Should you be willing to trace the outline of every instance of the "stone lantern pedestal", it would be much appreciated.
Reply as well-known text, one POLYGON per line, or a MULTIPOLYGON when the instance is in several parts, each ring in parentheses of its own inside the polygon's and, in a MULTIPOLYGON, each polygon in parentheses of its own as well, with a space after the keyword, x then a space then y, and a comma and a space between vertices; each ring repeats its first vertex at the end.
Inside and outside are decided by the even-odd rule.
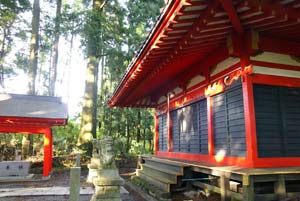
POLYGON ((91 159, 91 163, 87 165, 89 170, 87 178, 87 182, 89 183, 93 183, 93 179, 96 178, 97 178, 98 174, 97 172, 98 172, 100 160, 99 158, 92 157, 91 159))
POLYGON ((98 178, 93 180, 93 182, 95 186, 95 192, 91 200, 92 201, 119 201, 121 200, 120 193, 120 189, 122 185, 123 187, 124 181, 119 175, 118 169, 99 169, 98 174, 98 178))
POLYGON ((87 178, 87 182, 89 183, 93 183, 93 179, 98 177, 98 171, 100 164, 100 146, 99 139, 93 139, 92 144, 93 142, 93 152, 90 164, 87 165, 89 170, 87 178))
POLYGON ((106 136, 98 141, 99 143, 99 157, 100 161, 97 172, 97 178, 93 178, 93 183, 95 187, 95 192, 92 197, 91 201, 121 201, 120 192, 120 187, 124 184, 124 180, 120 177, 118 169, 115 164, 113 145, 113 140, 111 136, 106 136))

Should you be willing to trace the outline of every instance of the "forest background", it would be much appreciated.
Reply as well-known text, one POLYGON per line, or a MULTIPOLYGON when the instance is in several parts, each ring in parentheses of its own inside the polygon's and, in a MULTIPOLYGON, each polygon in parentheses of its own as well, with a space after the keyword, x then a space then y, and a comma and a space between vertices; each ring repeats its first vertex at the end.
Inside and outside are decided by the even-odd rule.
MULTIPOLYGON (((108 108, 107 101, 133 58, 137 53, 158 17, 166 1, 160 0, 27 0, 0 0, 0 83, 2 92, 19 92, 36 95, 61 96, 69 104, 71 113, 67 126, 54 128, 53 133, 55 155, 62 155, 74 152, 90 150, 91 140, 96 137, 100 137, 104 135, 111 135, 115 140, 116 154, 130 154, 153 153, 153 110, 149 109, 119 108, 108 108)), ((11 147, 20 149, 30 155, 38 153, 43 143, 43 136, 38 135, 0 134, 0 151, 4 152, 11 147), (30 142, 30 146, 26 149, 24 142, 30 142)))

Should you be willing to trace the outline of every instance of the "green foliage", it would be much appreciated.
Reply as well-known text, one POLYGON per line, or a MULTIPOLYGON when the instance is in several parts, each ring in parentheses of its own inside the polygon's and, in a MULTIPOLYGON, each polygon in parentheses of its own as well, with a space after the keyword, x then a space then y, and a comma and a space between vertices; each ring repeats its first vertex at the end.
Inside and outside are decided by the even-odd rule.
POLYGON ((139 155, 144 154, 150 154, 154 153, 150 150, 148 149, 150 148, 146 149, 145 150, 145 146, 144 148, 143 145, 135 140, 134 139, 131 143, 131 148, 130 146, 129 154, 139 155))
MULTIPOLYGON (((91 9, 91 0, 77 0, 70 4, 66 1, 63 3, 61 17, 55 18, 55 0, 43 1, 43 5, 50 9, 41 8, 39 65, 38 76, 40 82, 39 87, 40 94, 47 95, 47 88, 49 77, 49 67, 51 59, 51 55, 53 39, 55 32, 55 22, 60 21, 60 35, 66 40, 72 43, 74 38, 81 41, 81 51, 87 54, 89 42, 99 63, 98 114, 97 118, 98 122, 98 131, 97 136, 110 135, 116 140, 115 145, 118 154, 134 154, 151 153, 153 149, 153 111, 148 109, 118 108, 108 108, 107 103, 110 95, 121 78, 126 68, 147 36, 160 12, 160 10, 163 5, 163 0, 129 0, 125 1, 125 5, 116 0, 108 0, 106 4, 101 11, 91 9)), ((23 16, 30 16, 30 0, 4 0, 0 2, 0 35, 7 32, 7 37, 3 41, 0 37, 0 42, 5 45, 5 52, 1 52, 0 66, 4 67, 4 71, 6 76, 19 72, 28 73, 29 65, 29 48, 30 18, 23 16), (3 62, 3 58, 11 51, 14 57, 8 62, 3 62)), ((55 150, 59 154, 66 154, 72 152, 77 149, 76 144, 79 133, 79 124, 74 120, 70 120, 66 127, 57 127, 53 129, 55 150)), ((43 143, 43 139, 40 134, 35 136, 36 145, 43 143)), ((17 144, 21 143, 21 138, 16 137, 17 144)), ((65 52, 59 55, 68 55, 65 52)))
POLYGON ((14 71, 12 67, 8 65, 6 65, 5 59, 7 56, 12 50, 13 43, 15 38, 22 38, 21 31, 17 28, 13 26, 16 24, 16 21, 21 21, 21 17, 19 17, 20 14, 30 9, 30 4, 29 0, 17 0, 13 1, 9 0, 4 0, 0 2, 0 38, 0 74, 1 72, 0 79, 0 83, 3 87, 4 85, 4 75, 9 76, 13 73, 14 73, 14 71))
POLYGON ((128 64, 138 48, 146 38, 156 19, 159 15, 160 9, 163 5, 163 1, 157 0, 153 1, 139 0, 130 0, 125 3, 125 8, 121 6, 117 1, 112 1, 105 7, 104 22, 102 20, 102 38, 104 45, 102 50, 104 57, 102 57, 101 69, 99 98, 98 99, 100 108, 99 113, 99 131, 98 135, 112 135, 116 140, 116 148, 118 154, 134 154, 151 153, 153 149, 153 135, 154 131, 153 124, 153 111, 146 109, 120 108, 108 108, 107 103, 110 95, 121 78, 128 64))
POLYGON ((20 148, 20 142, 22 135, 18 135, 11 133, 1 133, 0 136, 0 145, 3 146, 13 146, 19 148, 20 148))
POLYGON ((0 11, 1 9, 0 16, 0 27, 3 28, 9 28, 13 23, 16 19, 18 14, 27 10, 30 8, 30 4, 29 0, 13 0, 15 1, 8 0, 4 0, 0 2, 0 11))
MULTIPOLYGON (((53 139, 54 151, 55 155, 66 155, 76 151, 77 148, 75 143, 77 139, 79 131, 79 125, 75 123, 75 120, 69 120, 68 124, 64 127, 53 127, 53 139)), ((0 152, 2 147, 5 149, 12 147, 15 149, 21 149, 22 139, 23 135, 21 134, 7 133, 2 133, 4 134, 0 134, 0 152)), ((35 154, 40 154, 41 148, 43 148, 44 140, 44 136, 42 135, 33 135, 34 147, 35 154)))
POLYGON ((133 57, 142 44, 142 43, 150 31, 154 24, 160 13, 160 10, 163 6, 163 2, 165 1, 159 0, 152 1, 144 0, 129 0, 126 4, 126 6, 128 10, 129 15, 128 16, 128 40, 129 58, 133 57))
POLYGON ((69 120, 68 123, 68 125, 64 127, 54 127, 53 132, 53 136, 54 141, 53 144, 55 145, 55 149, 58 155, 63 155, 68 154, 72 152, 76 151, 76 142, 78 137, 79 131, 79 125, 75 123, 75 120, 69 120))
POLYGON ((28 73, 29 65, 29 55, 21 52, 17 52, 15 55, 15 59, 14 62, 18 67, 18 68, 22 70, 23 72, 28 73))
POLYGON ((75 2, 75 3, 71 5, 69 4, 64 4, 62 9, 61 18, 62 19, 57 19, 55 20, 60 20, 61 28, 60 26, 61 35, 63 36, 67 39, 72 35, 77 35, 83 32, 84 27, 84 23, 86 19, 86 12, 80 4, 75 2))
POLYGON ((1 7, 0 8, 6 8, 16 11, 24 11, 22 10, 26 9, 30 8, 30 1, 28 0, 13 0, 15 1, 7 0, 2 0, 0 3, 1 7))

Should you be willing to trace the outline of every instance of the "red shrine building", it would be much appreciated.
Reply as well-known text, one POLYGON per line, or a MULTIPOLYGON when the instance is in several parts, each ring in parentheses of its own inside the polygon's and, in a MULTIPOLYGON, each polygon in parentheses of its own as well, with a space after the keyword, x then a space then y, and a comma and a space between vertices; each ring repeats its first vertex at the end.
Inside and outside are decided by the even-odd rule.
POLYGON ((137 55, 128 67, 125 74, 113 94, 109 102, 109 106, 155 108, 155 156, 161 159, 190 161, 202 163, 217 167, 233 166, 243 168, 300 167, 300 2, 295 0, 264 1, 260 0, 171 0, 166 7, 137 55))
POLYGON ((67 124, 68 113, 66 104, 62 102, 60 98, 46 96, 26 95, 12 94, 0 93, 0 133, 3 134, 17 133, 18 134, 40 134, 44 135, 44 157, 43 176, 47 178, 52 170, 52 147, 53 143, 52 128, 54 126, 63 126, 67 124))
POLYGON ((217 1, 187 1, 171 1, 152 31, 140 52, 131 64, 121 82, 116 89, 110 101, 110 106, 133 107, 151 107, 156 108, 156 134, 155 139, 156 155, 177 158, 248 167, 300 166, 300 11, 300 3, 295 1, 233 1, 229 0, 217 1))

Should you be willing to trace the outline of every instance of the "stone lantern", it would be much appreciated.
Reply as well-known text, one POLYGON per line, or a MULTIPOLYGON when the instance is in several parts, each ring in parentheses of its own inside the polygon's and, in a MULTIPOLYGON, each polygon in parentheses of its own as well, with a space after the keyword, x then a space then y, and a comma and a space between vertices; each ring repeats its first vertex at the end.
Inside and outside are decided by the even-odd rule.
POLYGON ((113 146, 113 140, 111 136, 106 136, 99 140, 99 148, 100 146, 99 157, 100 161, 97 172, 97 178, 92 179, 95 186, 95 192, 92 197, 91 201, 121 201, 120 192, 120 187, 124 184, 124 180, 119 176, 119 172, 116 166, 114 157, 115 157, 113 146))

